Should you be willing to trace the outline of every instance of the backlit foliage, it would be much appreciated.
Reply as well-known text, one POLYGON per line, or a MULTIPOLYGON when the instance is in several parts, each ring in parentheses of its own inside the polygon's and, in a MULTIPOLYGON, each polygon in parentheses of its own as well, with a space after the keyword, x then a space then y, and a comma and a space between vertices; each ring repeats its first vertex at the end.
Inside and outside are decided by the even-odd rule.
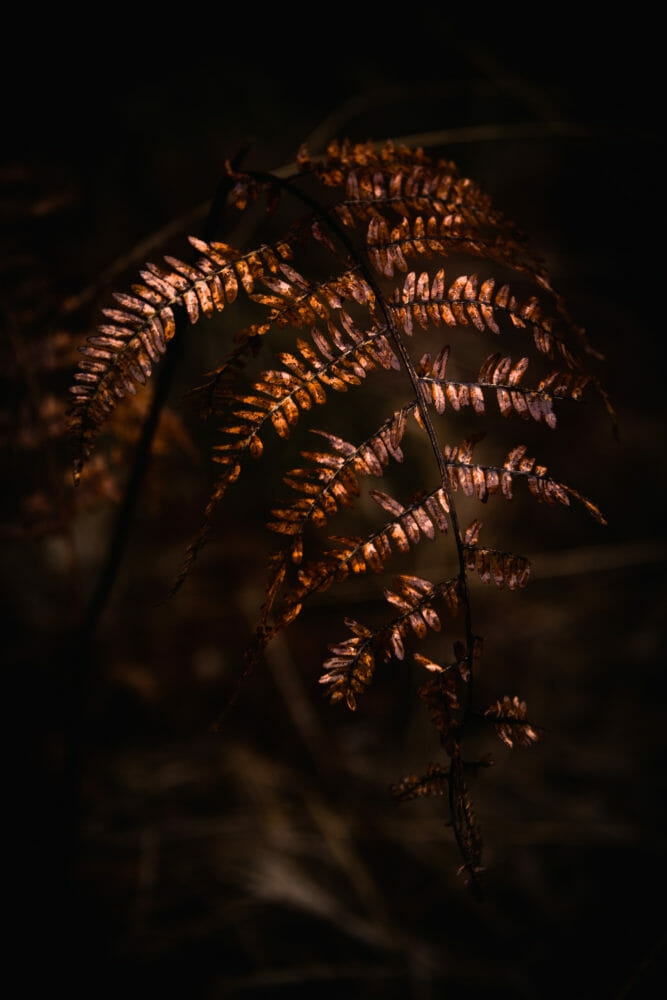
POLYGON ((220 430, 213 457, 219 469, 200 537, 193 544, 180 579, 190 569, 224 493, 269 446, 283 446, 305 424, 311 434, 281 486, 268 485, 269 527, 278 541, 269 561, 267 592, 248 661, 256 662, 271 639, 299 617, 311 597, 348 579, 386 573, 389 563, 413 554, 427 541, 439 548, 438 563, 452 572, 436 582, 410 572, 388 578, 383 590, 387 611, 381 624, 345 619, 348 635, 330 643, 320 680, 330 700, 354 710, 386 661, 411 659, 424 675, 419 691, 437 732, 446 762, 430 764, 424 776, 409 775, 394 788, 398 799, 445 795, 466 879, 477 888, 481 871, 481 841, 468 790, 469 775, 490 761, 465 759, 464 738, 472 720, 488 722, 507 746, 530 746, 539 736, 523 700, 505 695, 489 706, 477 703, 472 682, 482 663, 482 643, 473 626, 472 579, 513 590, 526 585, 531 568, 525 557, 480 543, 482 522, 461 523, 470 505, 523 492, 544 505, 580 505, 599 522, 605 523, 596 505, 556 477, 519 441, 526 422, 548 435, 557 429, 557 404, 571 405, 596 392, 610 411, 606 395, 585 365, 590 352, 583 331, 572 322, 543 265, 513 225, 491 206, 490 198, 446 160, 433 161, 420 150, 332 143, 325 158, 314 161, 302 149, 293 178, 228 169, 230 200, 240 212, 251 212, 264 198, 271 213, 286 206, 296 220, 287 235, 248 250, 192 237, 193 262, 166 257, 163 265, 147 264, 129 293, 118 293, 96 334, 88 339, 72 390, 71 424, 77 477, 118 401, 151 378, 181 324, 192 324, 244 302, 243 315, 257 317, 226 337, 220 365, 196 391, 220 430), (407 456, 426 448, 432 472, 423 481, 395 489, 407 456), (327 533, 345 507, 358 517, 359 534, 327 533), (335 399, 345 393, 346 427, 361 430, 351 441, 337 434, 335 399), (368 389, 372 375, 382 387, 382 405, 368 389), (274 346, 272 358, 259 368, 255 360, 274 346), (502 438, 499 417, 506 418, 509 440, 502 438), (384 479, 383 489, 367 487, 368 479, 384 479), (484 459, 475 457, 486 431, 484 459), (366 424, 383 405, 370 433, 366 424))

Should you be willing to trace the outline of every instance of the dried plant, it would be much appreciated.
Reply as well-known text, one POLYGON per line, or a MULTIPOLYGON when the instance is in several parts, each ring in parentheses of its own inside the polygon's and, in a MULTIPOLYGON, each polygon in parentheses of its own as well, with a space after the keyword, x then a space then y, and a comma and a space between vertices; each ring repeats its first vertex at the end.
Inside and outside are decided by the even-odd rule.
POLYGON ((556 403, 577 403, 596 392, 611 413, 606 394, 585 364, 592 351, 523 236, 451 162, 432 160, 419 149, 331 143, 326 156, 314 162, 302 149, 294 176, 286 178, 228 167, 226 182, 230 200, 240 212, 253 212, 264 198, 269 212, 301 212, 284 235, 246 251, 215 240, 190 239, 197 256, 191 264, 168 256, 161 267, 148 263, 129 293, 118 293, 97 333, 89 338, 72 389, 71 423, 77 479, 100 431, 121 398, 146 382, 173 345, 181 314, 189 325, 243 302, 243 322, 220 365, 196 391, 221 430, 213 458, 220 468, 200 535, 191 546, 178 582, 182 581, 208 533, 213 513, 227 491, 277 435, 283 448, 321 407, 327 413, 283 481, 293 493, 282 500, 271 487, 269 525, 280 541, 269 560, 267 593, 248 660, 256 663, 269 641, 298 618, 311 597, 350 578, 384 573, 392 557, 410 553, 427 539, 443 547, 437 562, 453 571, 435 582, 407 572, 387 582, 383 593, 390 611, 378 625, 347 618, 348 636, 331 643, 320 680, 329 698, 354 710, 383 662, 411 658, 425 676, 419 692, 432 717, 447 763, 431 763, 424 776, 406 776, 393 790, 400 800, 425 795, 446 796, 465 877, 476 888, 482 871, 481 842, 468 791, 469 774, 489 760, 467 760, 463 744, 471 723, 492 725, 506 746, 531 746, 540 734, 523 701, 506 694, 489 706, 478 703, 476 693, 483 647, 472 618, 471 577, 513 590, 525 586, 531 569, 526 558, 480 542, 482 523, 467 513, 472 504, 497 496, 509 501, 523 487, 541 504, 570 506, 573 500, 602 524, 604 519, 594 503, 552 475, 514 436, 524 421, 550 435, 557 427, 556 403), (418 472, 407 488, 394 472, 401 498, 379 489, 361 490, 364 477, 386 478, 403 461, 418 472), (354 510, 360 533, 325 535, 325 528, 343 507, 354 510), (255 360, 268 343, 281 348, 263 369, 255 360), (333 431, 345 418, 357 436, 351 442, 333 431), (340 393, 351 394, 341 420, 332 404, 340 393), (483 459, 478 459, 482 422, 489 423, 483 459), (433 634, 443 630, 450 638, 436 648, 433 634), (504 443, 501 425, 512 429, 510 443, 504 443), (380 522, 368 528, 374 508, 380 522))

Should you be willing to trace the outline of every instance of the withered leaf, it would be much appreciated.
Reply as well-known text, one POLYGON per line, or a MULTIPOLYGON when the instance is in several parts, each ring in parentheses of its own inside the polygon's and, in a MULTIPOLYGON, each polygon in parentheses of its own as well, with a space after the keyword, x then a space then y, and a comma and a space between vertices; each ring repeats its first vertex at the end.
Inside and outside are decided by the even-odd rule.
POLYGON ((485 711, 485 715, 495 721, 495 728, 500 738, 511 749, 515 744, 524 747, 529 747, 539 740, 539 734, 526 720, 527 710, 526 703, 519 700, 518 696, 510 697, 505 695, 502 700, 498 700, 485 711))

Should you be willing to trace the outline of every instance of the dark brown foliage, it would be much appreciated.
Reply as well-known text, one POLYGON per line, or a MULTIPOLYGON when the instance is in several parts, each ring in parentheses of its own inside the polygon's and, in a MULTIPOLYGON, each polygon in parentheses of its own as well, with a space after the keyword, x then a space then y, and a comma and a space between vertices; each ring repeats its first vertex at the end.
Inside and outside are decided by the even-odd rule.
POLYGON ((448 161, 433 161, 420 150, 332 143, 325 158, 313 163, 304 149, 299 156, 300 175, 289 179, 228 169, 231 200, 241 213, 264 197, 271 212, 283 201, 309 213, 287 237, 245 252, 224 243, 190 239, 197 256, 192 264, 166 256, 164 266, 147 265, 129 294, 118 294, 96 335, 89 338, 74 382, 71 418, 77 476, 117 401, 150 378, 175 334, 179 309, 192 324, 245 300, 244 313, 259 317, 242 327, 231 350, 200 392, 205 410, 214 413, 221 434, 212 456, 220 469, 207 509, 207 520, 189 555, 188 568, 208 533, 213 512, 227 490, 276 437, 285 443, 322 407, 316 444, 300 449, 300 462, 283 476, 293 495, 283 500, 269 487, 269 529, 281 538, 269 561, 267 593, 249 660, 254 662, 277 633, 297 619, 311 596, 353 577, 383 573, 392 558, 416 552, 425 538, 438 546, 438 561, 454 567, 438 584, 415 574, 400 574, 382 590, 392 615, 371 626, 347 617, 351 636, 331 645, 320 680, 332 702, 344 701, 353 711, 375 677, 377 663, 410 658, 426 675, 419 689, 449 764, 432 763, 424 777, 408 776, 393 790, 398 798, 448 796, 450 818, 467 878, 476 886, 481 872, 481 841, 466 780, 476 765, 464 759, 464 742, 471 720, 487 719, 506 746, 529 746, 539 737, 521 700, 505 696, 485 710, 476 707, 472 676, 479 674, 482 644, 472 628, 471 575, 511 590, 526 586, 530 570, 527 559, 503 548, 479 546, 480 521, 460 527, 462 502, 513 498, 518 485, 544 504, 569 506, 573 497, 599 522, 605 522, 596 505, 554 477, 514 436, 517 427, 557 429, 556 403, 574 404, 595 390, 609 410, 608 399, 586 365, 588 347, 583 331, 573 324, 544 267, 515 227, 491 206, 489 198, 448 161), (364 489, 365 477, 385 478, 409 453, 423 455, 415 439, 430 449, 431 477, 396 496, 396 478, 384 489, 364 489), (334 418, 327 418, 332 395, 359 390, 346 405, 360 414, 352 426, 374 426, 351 442, 333 432, 334 418), (344 507, 356 511, 362 500, 366 519, 381 510, 385 522, 368 528, 358 516, 359 534, 321 534, 344 507), (500 412, 513 433, 506 444, 492 422, 484 444, 498 455, 478 462, 473 453, 484 437, 480 421, 500 412), (441 630, 454 646, 454 659, 412 651, 441 630), (252 363, 267 342, 279 346, 271 363, 257 372, 252 363), (371 374, 383 382, 383 409, 366 385, 371 374), (428 336, 436 347, 424 353, 416 345, 428 336))

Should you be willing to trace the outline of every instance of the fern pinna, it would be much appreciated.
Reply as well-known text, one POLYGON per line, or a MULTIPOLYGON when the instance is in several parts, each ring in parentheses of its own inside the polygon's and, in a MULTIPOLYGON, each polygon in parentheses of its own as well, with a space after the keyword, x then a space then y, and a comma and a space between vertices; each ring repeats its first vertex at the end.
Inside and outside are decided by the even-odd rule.
POLYGON ((466 784, 472 769, 489 761, 466 760, 463 740, 472 720, 487 720, 507 746, 530 746, 539 736, 523 700, 506 694, 490 705, 477 704, 473 680, 479 671, 483 644, 474 627, 470 591, 471 575, 509 590, 525 586, 531 569, 525 558, 480 542, 482 525, 476 517, 466 524, 471 500, 485 503, 495 495, 508 500, 524 485, 539 503, 569 506, 574 499, 604 524, 596 505, 557 479, 513 436, 523 420, 554 431, 558 400, 580 401, 586 391, 597 391, 609 410, 606 395, 584 364, 589 349, 583 332, 570 319, 543 266, 513 225, 491 206, 490 199, 448 161, 430 159, 421 149, 332 143, 325 157, 311 160, 303 149, 292 177, 228 169, 229 199, 240 212, 254 212, 263 198, 270 213, 296 206, 298 216, 286 235, 245 251, 224 243, 191 238, 196 257, 191 264, 168 256, 162 266, 147 264, 130 293, 118 293, 96 335, 89 338, 75 380, 71 416, 77 478, 97 436, 117 401, 150 378, 175 334, 179 310, 193 324, 242 300, 252 320, 229 340, 222 362, 198 390, 221 429, 213 457, 220 470, 201 534, 188 554, 187 569, 206 536, 215 508, 249 461, 258 460, 275 435, 283 441, 337 394, 358 391, 357 401, 344 409, 357 437, 351 441, 334 432, 335 414, 312 432, 299 464, 283 477, 292 495, 271 497, 270 529, 280 540, 270 559, 267 593, 249 658, 253 663, 273 637, 297 618, 310 597, 351 577, 384 573, 390 561, 430 540, 450 547, 452 572, 437 581, 404 571, 383 588, 388 610, 380 624, 346 618, 348 634, 331 643, 320 680, 330 699, 354 710, 382 662, 411 658, 424 678, 418 692, 431 714, 447 763, 432 763, 423 776, 408 775, 393 789, 398 798, 445 795, 466 878, 477 888, 481 871, 481 841, 466 784), (418 490, 399 497, 381 489, 362 490, 363 479, 385 477, 425 440, 432 470, 418 490), (359 534, 323 534, 341 508, 360 508, 360 522, 377 509, 377 524, 359 534), (508 419, 513 439, 495 456, 476 459, 484 419, 492 429, 484 448, 501 440, 499 414, 508 419), (256 356, 269 343, 281 346, 268 366, 257 369, 256 356), (368 392, 369 374, 377 372, 381 396, 368 392), (450 638, 433 647, 434 634, 443 630, 450 638), (370 427, 368 417, 384 407, 370 427))

